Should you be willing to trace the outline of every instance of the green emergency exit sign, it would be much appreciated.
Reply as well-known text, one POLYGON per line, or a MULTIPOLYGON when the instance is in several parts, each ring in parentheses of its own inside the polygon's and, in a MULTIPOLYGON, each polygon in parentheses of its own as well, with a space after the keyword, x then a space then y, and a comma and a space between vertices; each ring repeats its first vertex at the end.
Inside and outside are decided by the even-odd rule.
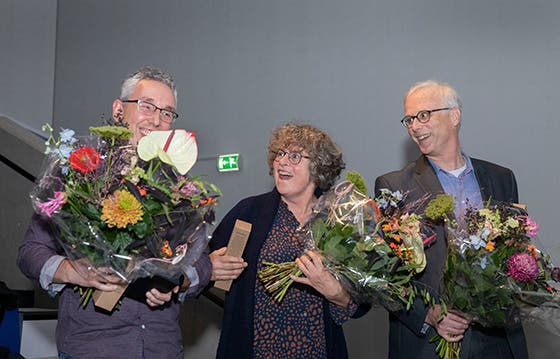
POLYGON ((218 161, 217 166, 219 172, 239 171, 239 164, 238 162, 239 158, 239 154, 228 154, 226 155, 221 155, 218 157, 218 161))

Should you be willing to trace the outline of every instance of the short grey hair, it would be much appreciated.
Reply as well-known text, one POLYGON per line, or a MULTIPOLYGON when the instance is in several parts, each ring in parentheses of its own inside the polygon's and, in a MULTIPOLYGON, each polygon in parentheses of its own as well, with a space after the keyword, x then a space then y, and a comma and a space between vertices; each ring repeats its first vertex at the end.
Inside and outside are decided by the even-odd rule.
POLYGON ((429 87, 433 87, 440 88, 443 94, 443 99, 447 107, 454 108, 458 108, 461 113, 462 111, 462 102, 456 90, 447 83, 439 81, 433 80, 428 80, 414 83, 406 92, 404 96, 404 103, 408 97, 417 90, 429 87))
POLYGON ((134 90, 136 86, 140 81, 145 79, 160 82, 168 86, 172 91, 177 103, 177 92, 174 81, 172 77, 169 73, 163 71, 149 66, 146 66, 141 68, 137 71, 127 76, 122 83, 121 88, 121 93, 120 98, 127 101, 134 90))

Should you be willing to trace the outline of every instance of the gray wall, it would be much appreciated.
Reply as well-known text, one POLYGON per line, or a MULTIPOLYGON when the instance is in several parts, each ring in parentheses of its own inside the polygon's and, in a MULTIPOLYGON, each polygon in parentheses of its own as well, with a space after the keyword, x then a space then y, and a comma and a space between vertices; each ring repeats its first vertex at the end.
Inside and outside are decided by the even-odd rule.
MULTIPOLYGON (((294 117, 315 124, 330 133, 343 149, 349 168, 362 172, 371 187, 376 176, 401 167, 418 155, 398 121, 402 115, 402 93, 413 82, 429 78, 448 81, 457 88, 464 101, 462 135, 464 148, 470 155, 498 162, 516 171, 521 201, 528 204, 532 215, 541 222, 543 245, 560 260, 555 232, 556 208, 560 198, 557 164, 559 122, 556 117, 558 98, 556 88, 560 78, 557 68, 560 51, 560 3, 554 0, 495 0, 491 1, 419 0, 368 1, 364 0, 240 0, 140 1, 63 0, 46 2, 47 14, 46 26, 37 20, 19 28, 4 11, 0 11, 0 23, 19 34, 35 34, 41 39, 56 23, 56 47, 49 36, 42 42, 34 36, 21 40, 2 35, 2 50, 8 57, 7 67, 0 68, 0 78, 12 80, 0 88, 0 113, 9 114, 16 120, 36 128, 51 117, 56 126, 71 127, 84 133, 89 125, 110 114, 110 103, 118 94, 119 83, 123 76, 140 66, 152 63, 173 73, 179 88, 179 109, 181 117, 176 126, 196 131, 202 159, 193 172, 205 173, 225 191, 219 212, 220 217, 242 197, 268 190, 272 185, 265 162, 267 137, 272 128, 294 117), (242 157, 242 169, 239 173, 217 174, 212 156, 239 151, 242 157), (54 79, 54 111, 32 99, 53 97, 48 87, 37 83, 30 73, 54 79), (52 73, 50 50, 56 48, 56 61, 52 73), (35 48, 50 56, 36 56, 35 48), (56 22, 51 10, 57 8, 56 22)), ((386 314, 377 309, 366 317, 350 323, 347 328, 352 358, 386 357, 386 314)), ((532 358, 552 357, 560 347, 557 340, 537 328, 527 326, 532 358)), ((206 343, 211 352, 216 325, 208 325, 190 336, 206 343)), ((7 9, 23 6, 14 0, 7 2, 7 9)), ((23 1, 30 8, 41 1, 23 1)), ((2 237, 2 241, 13 241, 14 237, 2 237)))
POLYGON ((33 129, 39 129, 43 123, 51 121, 53 105, 55 53, 56 49, 56 23, 57 1, 53 0, 0 0, 0 65, 0 114, 12 119, 20 124, 33 129))
MULTIPOLYGON (((41 124, 51 121, 54 101, 54 81, 56 22, 57 1, 51 0, 0 0, 0 154, 29 172, 36 173, 40 168, 42 157, 35 149, 11 134, 18 133, 27 133, 22 127, 40 131, 41 124)), ((27 226, 32 212, 28 197, 32 184, 5 165, 0 163, 0 196, 2 203, 0 210, 1 245, 0 256, 0 280, 6 282, 9 287, 21 289, 29 288, 30 284, 17 268, 15 258, 20 241, 27 226)))

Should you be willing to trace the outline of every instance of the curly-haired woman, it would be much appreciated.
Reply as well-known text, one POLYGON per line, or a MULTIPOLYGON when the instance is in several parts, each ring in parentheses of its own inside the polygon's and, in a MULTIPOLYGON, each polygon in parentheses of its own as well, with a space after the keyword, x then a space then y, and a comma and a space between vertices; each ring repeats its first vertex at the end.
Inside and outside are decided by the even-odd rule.
POLYGON ((268 147, 269 174, 274 178, 275 188, 270 192, 242 200, 228 213, 214 232, 210 245, 212 252, 210 256, 213 265, 212 280, 234 279, 230 292, 226 296, 221 336, 217 354, 219 358, 347 358, 347 353, 342 324, 351 317, 362 316, 370 307, 366 305, 358 306, 335 278, 324 267, 318 254, 305 248, 296 230, 308 222, 318 195, 330 189, 345 166, 341 152, 331 138, 324 132, 310 125, 290 123, 273 130, 268 147), (274 262, 294 261, 305 274, 289 289, 282 302, 278 303, 267 294, 257 275, 263 261, 274 262), (229 256, 224 253, 234 225, 237 218, 252 224, 252 230, 242 257, 229 256))

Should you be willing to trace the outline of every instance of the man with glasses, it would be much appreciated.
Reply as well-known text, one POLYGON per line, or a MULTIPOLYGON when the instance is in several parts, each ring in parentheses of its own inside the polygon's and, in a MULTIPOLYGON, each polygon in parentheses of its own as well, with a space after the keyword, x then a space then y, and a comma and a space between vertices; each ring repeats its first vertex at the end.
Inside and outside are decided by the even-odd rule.
MULTIPOLYGON (((81 266, 80 261, 70 261, 58 245, 47 220, 35 214, 19 250, 18 265, 24 274, 36 281, 52 295, 60 294, 56 338, 60 358, 184 358, 182 338, 178 320, 181 300, 186 296, 195 296, 208 284, 211 273, 211 264, 207 254, 203 254, 194 267, 184 265, 184 282, 169 292, 161 292, 154 288, 146 292, 146 303, 136 301, 125 296, 119 308, 110 313, 97 310, 91 302, 82 309, 80 294, 74 290, 74 286, 90 287, 103 291, 115 291, 118 278, 112 284, 107 277, 100 278, 94 271, 76 270, 76 266, 81 266), (91 273, 84 278, 80 273, 91 273), (180 292, 178 296, 172 295, 180 292)), ((139 139, 155 130, 169 130, 173 122, 178 116, 176 112, 177 92, 172 78, 169 74, 150 67, 145 67, 127 77, 122 84, 120 98, 113 101, 113 117, 116 122, 125 123, 135 133, 132 142, 135 146, 139 139)))
MULTIPOLYGON (((423 155, 399 171, 391 172, 376 179, 375 190, 378 195, 381 188, 409 192, 406 202, 413 202, 428 194, 433 195, 444 192, 453 195, 455 203, 455 216, 459 219, 468 205, 479 207, 490 198, 495 200, 517 202, 518 198, 516 179, 511 170, 486 161, 471 158, 462 151, 459 139, 459 132, 462 116, 462 104, 456 92, 449 84, 433 81, 426 81, 415 84, 406 92, 404 100, 404 118, 400 121, 423 155)), ((437 305, 427 308, 418 298, 411 310, 390 313, 389 358, 437 358, 436 344, 428 341, 437 333, 449 342, 462 341, 461 358, 511 358, 522 359, 528 357, 524 334, 522 327, 507 329, 496 328, 492 329, 483 328, 456 312, 449 312, 442 316, 441 306, 437 305)), ((437 238, 426 247, 427 267, 416 279, 438 293, 446 256, 446 240, 443 226, 435 227, 437 238)))

